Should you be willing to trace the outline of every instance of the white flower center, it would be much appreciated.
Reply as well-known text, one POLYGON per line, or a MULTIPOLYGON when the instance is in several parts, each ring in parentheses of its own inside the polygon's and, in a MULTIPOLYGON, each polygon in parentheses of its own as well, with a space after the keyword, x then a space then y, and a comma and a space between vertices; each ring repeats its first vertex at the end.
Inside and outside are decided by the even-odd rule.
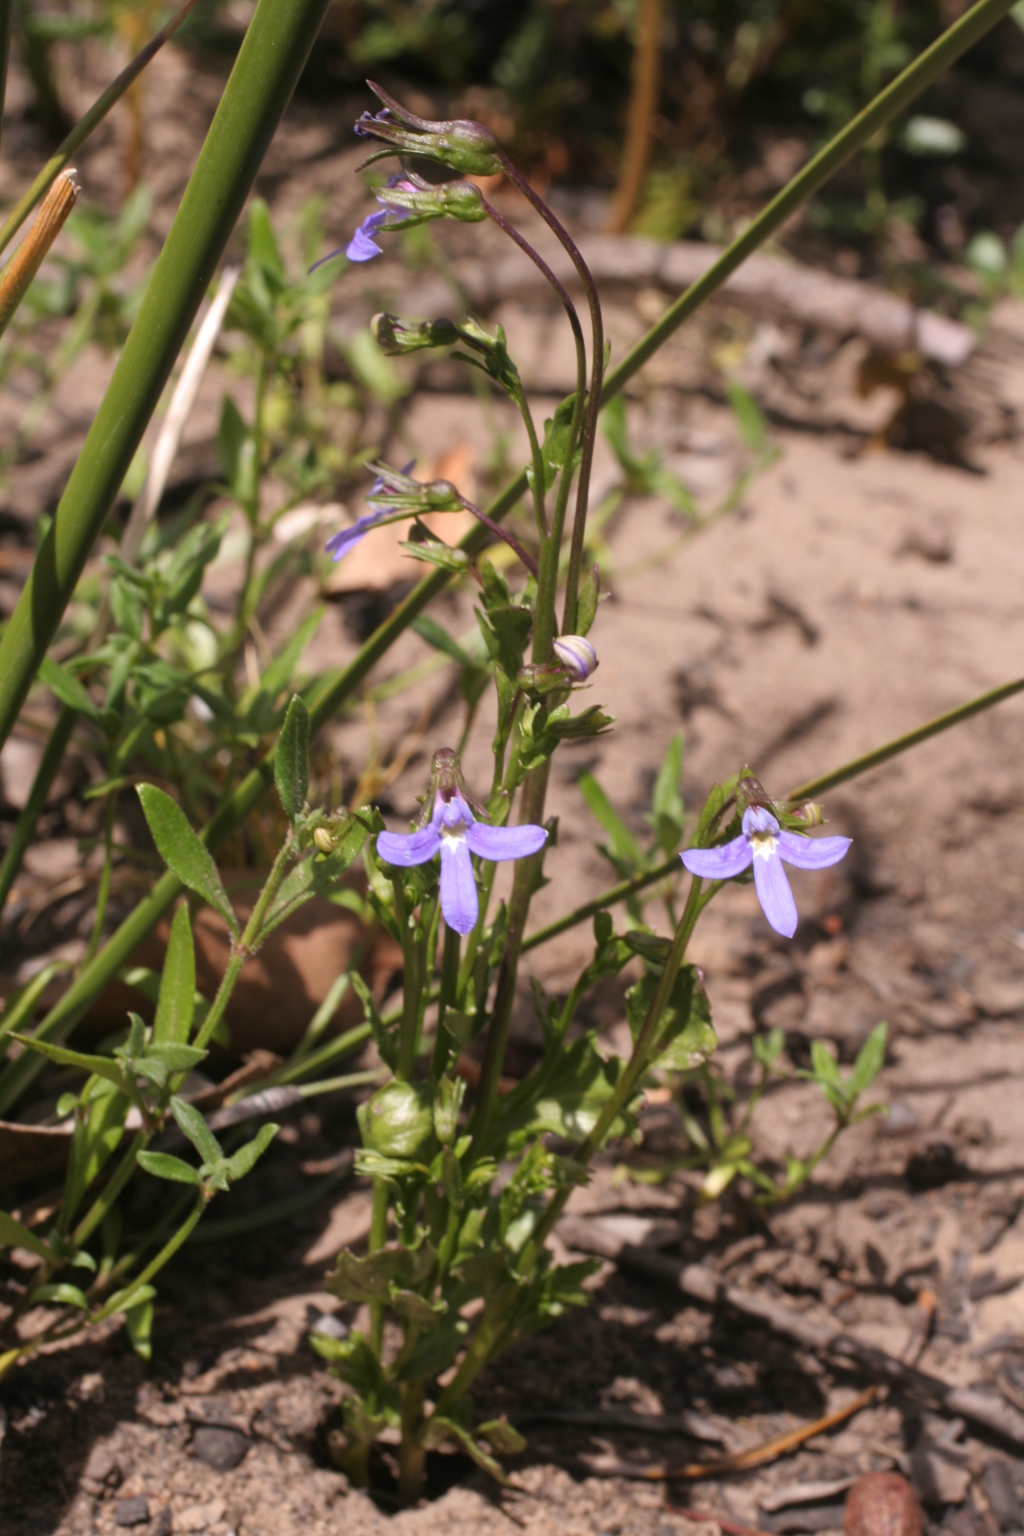
POLYGON ((440 829, 441 840, 451 846, 456 845, 465 841, 466 825, 460 821, 458 825, 454 828, 442 825, 440 829))
POLYGON ((768 831, 754 831, 747 836, 754 856, 769 859, 775 853, 777 840, 774 834, 768 831))

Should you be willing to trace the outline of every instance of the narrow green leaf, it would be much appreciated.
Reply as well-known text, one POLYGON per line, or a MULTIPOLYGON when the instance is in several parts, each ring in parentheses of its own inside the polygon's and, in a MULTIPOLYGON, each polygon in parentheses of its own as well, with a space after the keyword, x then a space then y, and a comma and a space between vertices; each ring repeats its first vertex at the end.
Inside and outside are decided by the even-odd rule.
POLYGON ((152 1352, 151 1338, 154 1312, 154 1303, 152 1297, 147 1297, 131 1307, 125 1314, 125 1325, 135 1354, 141 1359, 148 1362, 151 1358, 152 1352))
POLYGON ((447 655, 461 666, 469 668, 481 665, 480 661, 475 659, 445 630, 443 626, 428 614, 422 614, 412 622, 411 628, 433 648, 447 655))
POLYGON ((77 1122, 72 1135, 65 1183, 62 1216, 69 1223, 87 1190, 102 1170, 121 1142, 125 1122, 131 1103, 129 1095, 113 1082, 104 1078, 93 1076, 85 1085, 81 1097, 86 1107, 84 1114, 77 1122))
POLYGON ((60 701, 93 721, 98 721, 100 712, 83 684, 50 656, 45 656, 41 664, 38 675, 40 681, 51 690, 60 701))
POLYGON ((275 781, 279 797, 288 819, 294 824, 304 808, 308 792, 308 758, 310 727, 308 709, 299 695, 293 695, 282 727, 274 760, 275 781))
POLYGON ((196 1186, 201 1182, 197 1169, 175 1156, 166 1153, 143 1151, 138 1154, 138 1164, 145 1171, 159 1178, 196 1186))
POLYGON ((158 997, 153 1029, 153 1041, 158 1044, 184 1044, 188 1040, 195 1007, 195 955, 188 905, 183 903, 176 910, 172 920, 158 997))
POLYGON ((195 1147, 204 1163, 214 1163, 223 1159, 223 1151, 219 1143, 207 1125, 203 1116, 198 1109, 174 1095, 170 1102, 170 1107, 175 1120, 183 1133, 195 1147))
POLYGON ((279 1124, 269 1123, 263 1126, 255 1138, 241 1148, 230 1158, 226 1162, 226 1169, 229 1180, 234 1181, 248 1174, 266 1150, 280 1129, 279 1124))
POLYGON ((89 1055, 12 1032, 11 1038, 60 1065, 75 1067, 88 1073, 104 1078, 123 1091, 127 1088, 125 1073, 120 1063, 108 1057, 89 1055))
POLYGON ((646 856, 633 834, 617 814, 604 791, 591 774, 584 773, 579 778, 578 785, 591 812, 608 835, 613 853, 639 868, 646 867, 646 856))
POLYGON ((858 1053, 848 1085, 851 1097, 855 1098, 871 1084, 884 1064, 888 1027, 886 1022, 880 1022, 872 1030, 858 1053))
POLYGON ((154 785, 146 783, 136 787, 148 825, 158 850, 168 867, 181 882, 200 896, 223 917, 233 936, 237 937, 239 931, 236 918, 212 857, 176 803, 163 791, 154 785))
POLYGON ((0 1246, 11 1247, 22 1247, 32 1252, 48 1263, 55 1263, 55 1256, 47 1244, 32 1231, 6 1212, 0 1210, 0 1246))
POLYGON ((77 1286, 64 1282, 43 1285, 31 1293, 30 1304, 54 1303, 71 1306, 88 1312, 89 1304, 83 1292, 77 1286))

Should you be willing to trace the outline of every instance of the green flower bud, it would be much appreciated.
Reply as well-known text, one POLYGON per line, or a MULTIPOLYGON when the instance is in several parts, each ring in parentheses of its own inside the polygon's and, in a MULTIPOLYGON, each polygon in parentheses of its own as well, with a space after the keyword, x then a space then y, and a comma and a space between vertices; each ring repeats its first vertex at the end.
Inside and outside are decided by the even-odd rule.
POLYGON ((422 155, 462 175, 493 175, 503 169, 495 136, 480 123, 468 120, 425 120, 408 111, 378 85, 368 80, 370 88, 384 104, 384 110, 374 115, 364 111, 354 126, 358 136, 379 140, 387 147, 370 158, 377 159, 389 154, 422 155))
POLYGON ((424 349, 451 345, 459 339, 459 332, 453 322, 447 319, 440 319, 432 321, 413 321, 386 313, 378 313, 371 322, 371 331, 382 351, 391 356, 398 356, 424 349))
POLYGON ((396 1081, 385 1084, 356 1112, 364 1146, 382 1155, 419 1162, 429 1161, 435 1148, 433 1111, 429 1086, 396 1081))
POLYGON ((459 1112, 466 1087, 465 1081, 460 1078, 453 1079, 444 1076, 438 1083, 436 1096, 433 1108, 433 1126, 438 1139, 445 1147, 454 1141, 457 1133, 459 1112))

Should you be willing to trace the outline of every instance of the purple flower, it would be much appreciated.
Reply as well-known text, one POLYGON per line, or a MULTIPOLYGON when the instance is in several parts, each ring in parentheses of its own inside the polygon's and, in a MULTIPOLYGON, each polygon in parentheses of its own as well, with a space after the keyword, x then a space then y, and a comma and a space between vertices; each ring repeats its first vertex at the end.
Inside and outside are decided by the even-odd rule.
POLYGON ((831 866, 843 858, 852 840, 838 835, 812 839, 781 829, 775 817, 763 806, 748 806, 743 815, 741 836, 724 845, 708 849, 689 849, 681 855, 683 864, 689 872, 703 879, 723 880, 738 876, 753 864, 754 884, 763 912, 771 926, 782 935, 792 938, 797 926, 798 914, 782 861, 801 869, 818 870, 831 866))
POLYGON ((440 852, 440 902, 446 925, 463 936, 470 933, 477 922, 479 906, 471 853, 491 861, 516 859, 536 854, 546 842, 547 832, 543 827, 527 824, 514 827, 493 827, 477 821, 460 790, 443 784, 436 793, 430 824, 410 834, 380 833, 377 840, 377 855, 390 864, 405 868, 426 863, 440 852))
MULTIPOLYGON (((366 533, 392 515, 397 507, 386 502, 379 505, 376 510, 359 518, 355 524, 341 530, 330 538, 325 545, 325 552, 330 553, 336 563, 342 559, 356 543, 360 541, 366 533)), ((368 497, 380 501, 385 489, 385 478, 381 475, 377 475, 368 497)), ((413 460, 406 465, 402 472, 402 476, 407 477, 417 461, 413 460)))
POLYGON ((353 262, 366 262, 384 253, 382 249, 373 237, 382 225, 406 219, 412 215, 410 210, 388 201, 387 193, 390 188, 397 187, 407 191, 415 191, 414 184, 401 176, 393 176, 375 195, 381 207, 366 217, 359 226, 345 249, 346 257, 353 262))

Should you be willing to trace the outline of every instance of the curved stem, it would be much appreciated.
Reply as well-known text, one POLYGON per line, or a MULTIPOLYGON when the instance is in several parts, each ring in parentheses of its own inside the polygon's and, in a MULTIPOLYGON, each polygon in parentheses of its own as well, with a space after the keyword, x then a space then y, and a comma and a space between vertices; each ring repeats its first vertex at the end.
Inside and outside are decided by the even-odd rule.
POLYGON ((506 543, 516 554, 519 560, 535 579, 540 578, 537 563, 515 536, 495 522, 479 508, 459 494, 458 499, 461 505, 475 517, 497 538, 506 543))
POLYGON ((603 318, 596 286, 588 267, 574 241, 551 210, 519 172, 503 149, 497 153, 505 173, 541 216, 555 234, 572 261, 586 292, 591 320, 592 338, 591 381, 582 436, 582 447, 577 486, 576 507, 566 585, 563 630, 571 633, 575 627, 579 581, 581 575, 590 479, 601 399, 604 362, 603 318))

